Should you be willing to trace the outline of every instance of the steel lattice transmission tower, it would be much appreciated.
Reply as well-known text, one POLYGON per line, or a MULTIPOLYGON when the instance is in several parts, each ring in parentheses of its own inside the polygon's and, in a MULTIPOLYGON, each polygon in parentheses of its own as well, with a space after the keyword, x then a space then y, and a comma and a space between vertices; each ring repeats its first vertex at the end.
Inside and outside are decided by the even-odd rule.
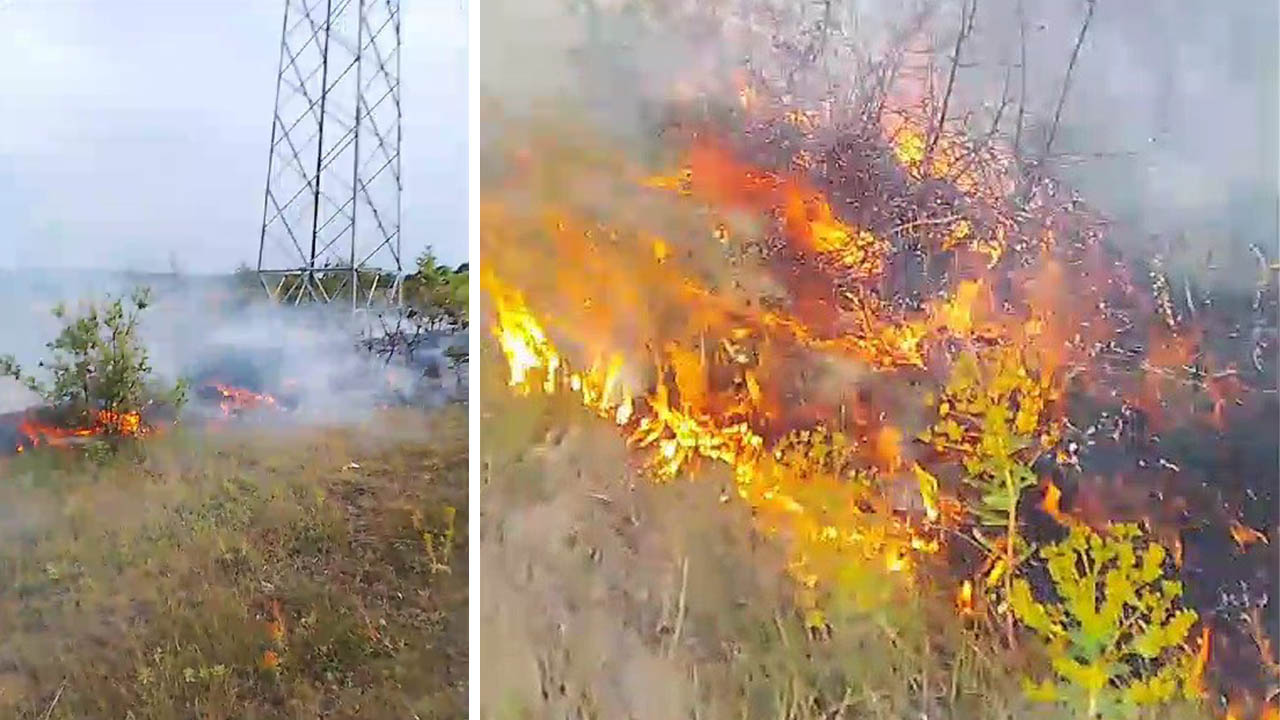
POLYGON ((401 111, 399 82, 401 37, 399 0, 286 0, 257 269, 262 284, 276 301, 289 302, 350 300, 354 309, 386 301, 399 305, 401 285, 401 111))

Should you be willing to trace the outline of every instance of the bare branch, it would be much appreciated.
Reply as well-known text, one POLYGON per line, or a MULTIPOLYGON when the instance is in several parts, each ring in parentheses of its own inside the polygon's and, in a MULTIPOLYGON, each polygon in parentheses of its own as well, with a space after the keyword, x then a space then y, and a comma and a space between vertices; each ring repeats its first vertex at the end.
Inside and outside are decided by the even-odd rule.
POLYGON ((931 157, 937 142, 944 129, 948 109, 960 63, 961 54, 963 43, 972 30, 977 6, 977 0, 961 0, 961 15, 960 26, 956 39, 947 82, 940 108, 939 115, 936 126, 930 137, 925 154, 926 164, 931 157))
POLYGON ((864 117, 872 121, 878 127, 881 121, 887 94, 895 83, 905 52, 904 48, 908 41, 926 25, 937 10, 938 2, 929 1, 921 4, 918 9, 906 23, 896 31, 883 58, 872 63, 872 71, 868 73, 867 78, 875 77, 875 96, 867 104, 864 117))
POLYGON ((994 114, 991 126, 981 141, 973 143, 971 147, 955 168, 949 173, 949 177, 953 180, 960 177, 977 161, 980 154, 990 149, 992 142, 998 133, 1004 113, 1010 101, 1009 93, 1011 81, 1012 67, 1006 64, 1006 71, 1001 96, 1001 101, 994 114))
POLYGON ((1061 115, 1069 89, 1072 75, 1078 59, 1081 48, 1097 4, 1096 0, 1086 0, 1087 11, 1071 56, 1065 76, 1052 123, 1046 142, 1043 154, 1046 158, 1050 153, 1059 125, 1061 115))
POLYGON ((1019 26, 1020 58, 1019 64, 1020 72, 1019 105, 1017 116, 1013 150, 1015 159, 1020 163, 1021 159, 1021 141, 1024 124, 1027 96, 1027 88, 1026 79, 1027 75, 1026 26, 1024 0, 1018 0, 1017 11, 1019 26))

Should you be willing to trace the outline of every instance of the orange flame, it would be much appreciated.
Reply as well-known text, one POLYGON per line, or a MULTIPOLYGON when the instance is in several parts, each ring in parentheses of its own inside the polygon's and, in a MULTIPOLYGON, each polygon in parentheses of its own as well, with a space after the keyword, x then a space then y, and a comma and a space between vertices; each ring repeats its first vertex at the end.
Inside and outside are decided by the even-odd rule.
POLYGON ((1237 521, 1233 521, 1230 530, 1233 539, 1239 547, 1246 548, 1255 543, 1261 542, 1268 545, 1268 540, 1266 536, 1260 532, 1237 521))
POLYGON ((86 427, 66 428, 42 422, 29 415, 18 424, 17 432, 26 439, 15 447, 16 452, 23 453, 29 448, 44 445, 57 446, 67 444, 76 438, 92 437, 106 435, 113 435, 121 437, 138 437, 150 433, 150 428, 144 424, 138 412, 119 412, 100 410, 94 416, 93 422, 86 427))
POLYGON ((279 600, 273 599, 270 606, 271 612, 271 619, 267 624, 267 634, 270 641, 278 646, 283 644, 285 636, 285 625, 279 600))
POLYGON ((277 407, 277 399, 271 395, 256 393, 246 389, 232 386, 214 383, 213 387, 220 395, 219 405, 223 415, 228 416, 264 407, 277 407))
POLYGON ((1046 486, 1044 497, 1041 504, 1041 509, 1061 525, 1070 525, 1071 518, 1060 511, 1060 504, 1062 493, 1055 483, 1049 481, 1046 486))
POLYGON ((1189 687, 1199 696, 1204 696, 1207 692, 1204 681, 1204 674, 1210 660, 1211 646, 1211 630, 1207 625, 1202 628, 1197 654, 1187 681, 1189 687))
MULTIPOLYGON (((735 413, 747 412, 762 399, 758 390, 744 389, 737 408, 722 416, 707 411, 712 399, 707 396, 699 354, 670 346, 658 358, 666 376, 674 378, 674 388, 663 382, 642 396, 634 396, 621 380, 621 358, 617 355, 578 371, 566 361, 519 294, 506 287, 491 274, 484 281, 495 301, 497 315, 491 329, 511 371, 509 384, 521 394, 538 389, 550 394, 566 391, 579 395, 584 406, 629 429, 628 442, 634 447, 652 449, 649 467, 658 479, 673 478, 700 459, 722 462, 733 468, 738 497, 756 510, 756 519, 773 532, 786 525, 799 540, 791 572, 799 579, 812 577, 812 565, 831 553, 857 553, 869 559, 878 556, 887 572, 904 574, 912 567, 911 554, 937 552, 938 543, 919 535, 906 524, 893 520, 871 529, 854 522, 858 504, 850 494, 859 491, 821 464, 812 465, 804 443, 816 439, 813 434, 801 434, 800 445, 781 445, 767 450, 764 437, 742 419, 734 419, 735 413)), ((901 432, 886 425, 877 434, 870 450, 890 472, 901 467, 901 432)))
POLYGON ((963 616, 968 616, 973 614, 974 610, 974 605, 973 584, 971 580, 966 579, 962 584, 957 593, 956 600, 956 606, 959 613, 963 616))
POLYGON ((833 261, 861 277, 874 277, 883 271, 884 259, 889 249, 888 243, 865 230, 848 225, 838 219, 824 196, 799 177, 766 172, 739 162, 726 150, 712 143, 705 143, 690 149, 687 168, 678 176, 652 177, 644 184, 657 188, 676 189, 721 206, 754 209, 781 208, 784 235, 801 249, 833 261))
POLYGON ((276 671, 279 667, 281 660, 279 654, 273 650, 265 650, 259 661, 260 668, 268 672, 276 671))

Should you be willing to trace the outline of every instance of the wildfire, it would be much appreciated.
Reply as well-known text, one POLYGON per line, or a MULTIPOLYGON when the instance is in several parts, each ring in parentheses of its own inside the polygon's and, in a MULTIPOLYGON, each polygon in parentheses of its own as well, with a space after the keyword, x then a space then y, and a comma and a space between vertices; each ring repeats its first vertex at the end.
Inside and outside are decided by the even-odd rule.
MULTIPOLYGON (((1202 422, 1222 432, 1249 391, 1238 372, 1206 351, 1202 332, 1170 311, 1168 284, 1143 289, 1101 241, 1106 226, 1049 182, 1020 183, 1006 149, 976 145, 951 127, 937 128, 902 103, 889 103, 878 148, 888 162, 850 169, 859 160, 802 149, 764 165, 752 161, 752 140, 700 132, 687 143, 677 168, 658 173, 581 159, 586 153, 548 151, 545 168, 529 169, 541 158, 522 154, 521 177, 557 177, 555 186, 513 190, 512 202, 485 199, 481 226, 487 261, 482 284, 493 304, 491 330, 508 365, 508 385, 518 393, 570 394, 621 429, 632 447, 648 451, 648 469, 663 481, 708 462, 729 467, 737 494, 763 529, 787 541, 796 583, 813 592, 863 561, 910 583, 921 557, 938 552, 942 528, 973 521, 951 468, 980 473, 980 455, 1024 453, 1026 468, 1043 459, 1070 473, 1082 470, 1081 447, 1101 436, 1105 422, 1081 429, 1066 414, 1066 404, 1081 396, 1106 407, 1138 408, 1153 427, 1202 422), (939 420, 924 443, 918 400, 932 389, 944 395, 926 409, 939 420), (831 366, 856 369, 855 378, 822 382, 831 366), (903 281, 904 268, 919 260, 921 280, 903 281), (949 387, 958 371, 970 388, 949 387), (910 382, 909 401, 892 393, 910 382), (611 204, 607 192, 625 193, 625 201, 611 204)), ((1062 488, 1044 479, 1040 510, 1064 526, 1078 521, 1062 510, 1062 488)), ((821 115, 784 108, 778 121, 811 131, 821 115)), ((1019 568, 990 557, 983 571, 988 586, 1019 568)), ((974 612, 973 580, 965 580, 954 599, 961 615, 974 612)), ((1236 521, 1230 531, 1242 548, 1268 538, 1236 521)), ((742 98, 760 118, 771 111, 744 82, 742 98)), ((1209 661, 1206 629, 1196 671, 1209 661)), ((1181 565, 1181 539, 1174 527, 1175 559, 1181 565)))
POLYGON ((63 427, 39 420, 31 415, 24 417, 17 426, 18 435, 24 439, 15 446, 15 452, 22 453, 31 448, 43 445, 54 446, 67 445, 79 438, 86 438, 109 435, 120 437, 139 437, 151 431, 137 412, 117 412, 106 410, 100 410, 94 414, 92 422, 82 427, 63 427))
POLYGON ((1070 518, 1060 510, 1060 503, 1062 494, 1057 485, 1050 481, 1046 485, 1044 497, 1040 506, 1042 510, 1060 524, 1065 525, 1070 525, 1070 518))
MULTIPOLYGON (((545 375, 545 387, 549 393, 555 389, 561 359, 548 339, 541 325, 525 307, 518 291, 499 291, 494 294, 494 300, 497 305, 497 324, 494 331, 508 362, 510 386, 527 392, 527 382, 533 370, 542 370, 545 375)), ((486 284, 491 290, 498 286, 495 276, 486 275, 486 284)))
POLYGON ((278 403, 274 396, 267 394, 256 393, 246 389, 222 384, 215 383, 210 386, 219 400, 219 407, 224 416, 228 417, 257 409, 269 407, 276 407, 278 403))
POLYGON ((646 186, 679 192, 729 208, 737 207, 750 209, 781 208, 783 234, 799 247, 836 264, 859 278, 876 277, 882 272, 889 246, 886 241, 865 229, 848 225, 837 218, 827 198, 798 176, 766 172, 737 161, 730 152, 714 144, 699 144, 690 150, 686 166, 677 175, 650 177, 643 182, 646 186))
MULTIPOLYGON (((857 508, 870 498, 861 484, 849 484, 832 462, 832 442, 846 442, 821 431, 792 434, 771 445, 749 422, 760 394, 744 387, 738 405, 718 416, 699 409, 692 401, 704 398, 681 361, 696 362, 672 347, 659 361, 660 375, 669 374, 676 378, 676 391, 664 383, 637 397, 621 383, 621 357, 595 363, 581 371, 571 368, 520 296, 490 275, 486 283, 496 302, 497 318, 492 330, 510 368, 509 384, 518 391, 570 392, 578 395, 584 406, 628 429, 627 440, 634 447, 652 450, 648 468, 658 479, 671 479, 703 459, 722 463, 732 468, 738 497, 756 510, 758 522, 774 533, 786 528, 796 540, 792 570, 797 579, 813 576, 813 567, 834 562, 834 556, 858 555, 862 561, 879 561, 892 573, 905 573, 912 567, 912 555, 937 552, 939 543, 885 509, 876 523, 869 523, 857 508)), ((866 451, 891 473, 901 465, 901 433, 888 426, 868 440, 866 451)))

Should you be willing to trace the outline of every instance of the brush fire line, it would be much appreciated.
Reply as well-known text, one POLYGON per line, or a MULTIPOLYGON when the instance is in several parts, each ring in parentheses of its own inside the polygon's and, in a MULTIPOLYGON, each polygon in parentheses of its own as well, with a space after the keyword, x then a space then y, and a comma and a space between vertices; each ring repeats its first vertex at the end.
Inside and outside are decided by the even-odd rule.
POLYGON ((200 399, 217 404, 222 414, 227 417, 237 416, 250 412, 262 410, 280 410, 292 404, 280 401, 272 394, 260 393, 247 389, 219 383, 208 383, 200 386, 197 394, 200 399))
MULTIPOLYGON (((204 364, 192 375, 188 419, 198 422, 214 422, 296 412, 301 405, 302 391, 294 380, 280 377, 276 369, 278 362, 260 361, 254 362, 237 355, 227 354, 204 364)), ((150 407, 143 413, 124 413, 98 412, 90 421, 74 422, 65 421, 57 408, 34 407, 17 413, 0 414, 0 454, 21 454, 38 447, 77 447, 107 436, 120 437, 142 437, 175 420, 171 408, 150 407)), ((390 395, 384 406, 413 403, 415 399, 390 395)), ((379 376, 388 389, 396 386, 397 378, 389 370, 379 376)), ((369 381, 363 374, 349 380, 358 388, 365 388, 369 381)), ((339 391, 344 389, 335 384, 332 389, 339 391)))
MULTIPOLYGON (((99 411, 87 422, 66 421, 56 408, 36 407, 0 415, 0 448, 9 455, 22 454, 40 447, 77 447, 109 437, 122 438, 141 438, 153 433, 163 424, 172 420, 163 409, 155 408, 146 413, 99 411)), ((280 396, 215 382, 197 384, 193 395, 197 403, 216 409, 221 418, 237 418, 260 412, 284 412, 296 409, 297 399, 287 392, 280 396)))
MULTIPOLYGON (((853 128, 827 147, 790 127, 791 115, 749 111, 742 128, 704 127, 664 135, 685 144, 683 166, 664 175, 633 167, 631 193, 580 203, 549 188, 498 183, 482 204, 483 286, 492 303, 491 332, 507 363, 509 387, 517 393, 569 394, 617 427, 661 480, 714 461, 731 467, 737 493, 771 532, 786 527, 797 546, 792 573, 802 588, 814 588, 856 554, 874 557, 909 583, 914 566, 965 553, 964 547, 938 553, 948 531, 978 534, 964 463, 992 450, 988 433, 997 426, 1023 443, 1008 451, 1035 479, 1015 519, 1032 542, 1049 542, 1071 526, 1135 522, 1175 552, 1170 570, 1187 585, 1186 600, 1199 612, 1212 684, 1236 696, 1258 699, 1280 687, 1271 646, 1248 638, 1280 634, 1280 617, 1272 610, 1247 633, 1240 619, 1269 606, 1266 590, 1277 585, 1278 471, 1276 365, 1259 354, 1274 345, 1278 295, 1274 273, 1262 272, 1257 289, 1235 296, 1225 292, 1180 306, 1159 261, 1120 253, 1105 220, 1053 180, 1021 176, 1007 150, 975 144, 949 128, 930 138, 929 108, 890 105, 877 131, 853 128), (706 227, 705 233, 668 234, 657 220, 683 213, 706 227), (914 475, 916 503, 886 496, 914 475), (833 382, 834 368, 849 368, 850 382, 833 382)), ((619 150, 601 170, 543 139, 546 148, 520 146, 518 170, 524 178, 617 175, 619 150)), ((958 573, 959 609, 971 613, 978 590, 1015 571, 993 555, 980 576, 958 573)))
POLYGON ((59 447, 78 446, 93 442, 106 436, 123 437, 142 437, 154 430, 138 412, 118 413, 103 410, 96 413, 90 422, 70 425, 61 425, 51 419, 56 414, 48 408, 34 408, 28 410, 0 415, 0 441, 10 454, 20 454, 41 446, 59 447))

